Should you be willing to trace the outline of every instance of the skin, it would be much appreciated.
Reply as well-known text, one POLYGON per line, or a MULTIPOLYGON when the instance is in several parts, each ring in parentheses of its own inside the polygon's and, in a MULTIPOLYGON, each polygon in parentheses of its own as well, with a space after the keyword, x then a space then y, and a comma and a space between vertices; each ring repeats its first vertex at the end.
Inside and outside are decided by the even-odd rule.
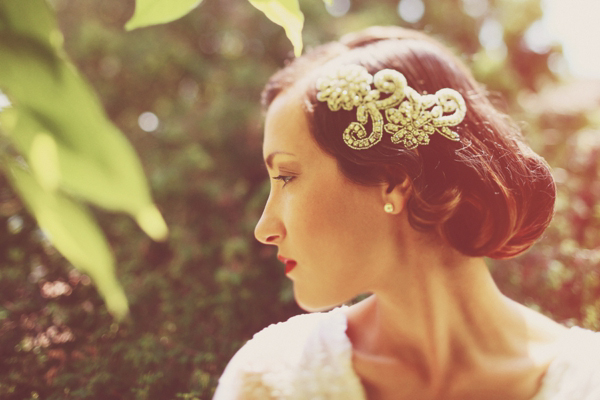
POLYGON ((349 301, 359 294, 372 293, 370 297, 347 309, 348 323, 347 335, 352 343, 354 368, 363 383, 368 399, 483 399, 531 399, 538 390, 544 374, 557 352, 557 340, 565 333, 566 328, 502 295, 494 283, 483 259, 467 257, 455 250, 435 234, 415 231, 408 222, 405 204, 412 191, 408 183, 396 186, 389 194, 387 184, 365 186, 352 183, 339 171, 336 160, 322 151, 311 136, 302 106, 302 84, 298 83, 277 97, 271 105, 266 116, 263 151, 269 173, 273 180, 269 197, 262 216, 255 229, 255 237, 263 243, 277 246, 279 255, 297 261, 297 266, 287 275, 293 282, 296 301, 304 310, 313 311, 330 308, 349 301), (382 209, 387 202, 395 207, 391 214, 382 209))

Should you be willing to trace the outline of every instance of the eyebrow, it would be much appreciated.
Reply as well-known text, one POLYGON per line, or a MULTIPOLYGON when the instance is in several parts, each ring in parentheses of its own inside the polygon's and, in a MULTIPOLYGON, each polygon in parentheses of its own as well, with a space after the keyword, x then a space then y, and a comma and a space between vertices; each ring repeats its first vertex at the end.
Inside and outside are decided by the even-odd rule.
POLYGON ((272 169, 273 167, 273 158, 277 155, 281 154, 290 155, 294 156, 294 154, 292 153, 280 151, 275 151, 267 156, 265 160, 266 165, 270 168, 272 169))

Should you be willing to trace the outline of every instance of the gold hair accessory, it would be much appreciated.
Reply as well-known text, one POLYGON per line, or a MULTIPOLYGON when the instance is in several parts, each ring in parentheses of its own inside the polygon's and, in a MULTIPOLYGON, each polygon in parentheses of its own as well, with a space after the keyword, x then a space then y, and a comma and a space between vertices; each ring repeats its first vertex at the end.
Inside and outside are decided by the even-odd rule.
POLYGON ((459 141, 459 135, 448 128, 448 126, 456 126, 462 122, 466 113, 466 105, 461 94, 452 89, 446 88, 437 91, 435 95, 421 95, 409 86, 403 74, 395 70, 385 69, 378 72, 373 76, 364 67, 357 65, 344 65, 325 77, 317 81, 317 101, 326 102, 331 111, 337 111, 341 108, 349 111, 357 107, 357 122, 352 122, 343 132, 343 140, 350 147, 358 150, 371 148, 381 140, 383 130, 392 135, 391 140, 394 144, 402 143, 406 149, 413 149, 420 145, 429 144, 429 136, 436 132, 453 141, 459 141), (372 131, 368 136, 365 126, 371 117, 372 131), (390 94, 385 98, 380 100, 381 94, 390 94), (380 110, 384 111, 386 124, 380 110), (374 83, 375 89, 371 89, 371 83, 374 83))

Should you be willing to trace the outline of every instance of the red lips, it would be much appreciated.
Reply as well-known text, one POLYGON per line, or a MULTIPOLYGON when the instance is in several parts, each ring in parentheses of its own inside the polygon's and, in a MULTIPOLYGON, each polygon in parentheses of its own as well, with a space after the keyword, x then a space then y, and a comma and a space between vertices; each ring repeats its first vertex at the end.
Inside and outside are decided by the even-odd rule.
POLYGON ((278 255, 278 259, 285 264, 285 273, 288 274, 294 269, 297 264, 297 262, 291 259, 288 259, 280 255, 278 255))

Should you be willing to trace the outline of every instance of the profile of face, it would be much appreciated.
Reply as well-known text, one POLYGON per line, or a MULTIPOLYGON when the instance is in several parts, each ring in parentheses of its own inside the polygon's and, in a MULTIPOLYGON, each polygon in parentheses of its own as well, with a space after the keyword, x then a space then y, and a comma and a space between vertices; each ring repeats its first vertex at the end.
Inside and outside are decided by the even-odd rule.
POLYGON ((337 161, 320 148, 310 133, 308 124, 302 105, 302 90, 296 85, 277 97, 269 107, 266 115, 263 151, 269 174, 272 179, 270 193, 263 213, 255 229, 255 236, 261 243, 277 246, 279 257, 296 261, 287 266, 286 271, 289 278, 293 281, 295 298, 298 304, 307 311, 314 311, 333 307, 348 301, 360 294, 369 291, 381 277, 378 261, 384 252, 389 239, 389 225, 385 219, 391 216, 383 212, 385 185, 369 186, 356 184, 345 177, 338 168, 337 161))
POLYGON ((277 246, 280 260, 294 260, 282 268, 293 282, 296 302, 308 311, 325 309, 344 303, 363 293, 380 293, 384 287, 394 286, 412 270, 411 259, 422 255, 420 243, 443 247, 469 257, 510 258, 523 253, 540 237, 552 219, 556 188, 549 166, 527 146, 518 127, 495 108, 463 63, 442 45, 420 32, 397 27, 372 27, 318 47, 291 62, 272 76, 265 86, 261 100, 267 109, 263 148, 268 171, 272 179, 269 198, 255 230, 255 237, 264 244, 277 246), (459 140, 449 140, 448 135, 436 134, 416 149, 399 144, 386 135, 372 148, 356 150, 342 136, 350 125, 357 122, 358 113, 333 110, 320 96, 319 79, 335 69, 347 65, 361 66, 374 76, 382 70, 394 70, 404 75, 408 88, 421 95, 451 89, 464 97, 466 113, 458 125, 451 124, 459 140), (394 206, 394 215, 384 212, 384 206, 390 199, 394 206))

